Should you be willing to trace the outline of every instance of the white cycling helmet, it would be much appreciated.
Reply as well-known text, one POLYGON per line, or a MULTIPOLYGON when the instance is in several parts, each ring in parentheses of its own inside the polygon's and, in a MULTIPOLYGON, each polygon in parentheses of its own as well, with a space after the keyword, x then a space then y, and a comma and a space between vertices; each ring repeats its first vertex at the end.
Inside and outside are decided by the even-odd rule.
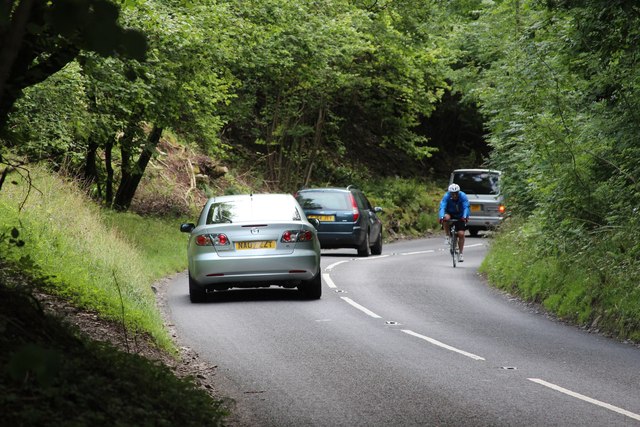
POLYGON ((448 192, 451 192, 455 193, 460 191, 460 187, 459 185, 454 183, 454 184, 449 185, 448 190, 448 192))

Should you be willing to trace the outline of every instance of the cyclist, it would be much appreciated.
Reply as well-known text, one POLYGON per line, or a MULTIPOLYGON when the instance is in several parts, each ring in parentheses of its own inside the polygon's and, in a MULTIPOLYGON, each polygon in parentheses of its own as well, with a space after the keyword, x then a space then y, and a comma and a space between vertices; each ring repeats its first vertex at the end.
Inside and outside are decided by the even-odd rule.
POLYGON ((442 225, 445 232, 447 244, 449 244, 448 238, 450 230, 450 225, 448 220, 453 219, 457 220, 456 222, 458 241, 459 252, 458 257, 458 262, 463 262, 463 252, 465 237, 466 224, 469 218, 470 208, 469 201, 467 195, 461 191, 459 185, 455 184, 451 184, 440 202, 439 215, 439 221, 442 225))

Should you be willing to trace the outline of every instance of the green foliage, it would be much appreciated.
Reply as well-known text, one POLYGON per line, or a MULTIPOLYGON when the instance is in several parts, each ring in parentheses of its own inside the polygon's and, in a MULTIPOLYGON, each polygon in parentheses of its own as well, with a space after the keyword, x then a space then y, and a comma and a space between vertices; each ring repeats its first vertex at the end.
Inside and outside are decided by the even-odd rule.
POLYGON ((9 125, 12 131, 7 146, 32 161, 43 159, 50 159, 59 169, 67 156, 78 163, 84 150, 82 144, 86 137, 89 130, 90 123, 86 108, 86 101, 84 94, 83 79, 77 64, 71 64, 49 79, 45 83, 25 89, 22 97, 16 104, 14 113, 10 116, 9 125))
POLYGON ((380 216, 388 240, 399 238, 423 237, 433 232, 439 228, 437 212, 440 200, 443 193, 431 183, 416 179, 382 178, 377 180, 372 180, 362 187, 373 205, 382 207, 384 211, 380 216))
POLYGON ((0 27, 0 105, 0 136, 5 129, 7 116, 22 90, 44 80, 58 71, 75 58, 81 49, 95 52, 103 56, 121 56, 142 60, 146 54, 147 48, 145 36, 139 31, 123 28, 119 21, 119 7, 114 3, 104 0, 60 0, 53 2, 41 0, 28 1, 18 0, 2 4, 0 27))
POLYGON ((309 184, 317 168, 320 180, 343 152, 354 159, 387 147, 398 149, 415 158, 427 156, 431 153, 424 137, 413 132, 420 115, 428 115, 441 94, 444 83, 435 57, 437 53, 412 35, 392 7, 375 11, 360 8, 347 1, 319 2, 259 0, 250 2, 234 2, 233 7, 242 18, 242 41, 239 57, 229 66, 243 84, 238 90, 238 99, 230 104, 227 113, 229 120, 227 138, 260 151, 269 180, 286 190, 309 184))

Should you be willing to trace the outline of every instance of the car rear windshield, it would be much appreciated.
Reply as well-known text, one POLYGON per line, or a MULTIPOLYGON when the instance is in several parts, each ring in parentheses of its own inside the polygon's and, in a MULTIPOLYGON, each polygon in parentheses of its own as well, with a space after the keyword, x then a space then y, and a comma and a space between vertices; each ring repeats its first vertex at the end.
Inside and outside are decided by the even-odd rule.
POLYGON ((261 221, 259 222, 274 221, 301 221, 301 215, 294 203, 282 203, 282 200, 275 201, 270 199, 243 199, 218 203, 213 203, 210 207, 207 216, 207 224, 247 222, 261 221))
POLYGON ((348 210, 352 209, 348 196, 349 193, 341 192, 303 192, 298 194, 297 199, 302 208, 306 210, 348 210))
POLYGON ((488 194, 495 195, 499 194, 499 174, 495 172, 459 171, 454 173, 453 182, 459 185, 462 191, 468 194, 488 194))

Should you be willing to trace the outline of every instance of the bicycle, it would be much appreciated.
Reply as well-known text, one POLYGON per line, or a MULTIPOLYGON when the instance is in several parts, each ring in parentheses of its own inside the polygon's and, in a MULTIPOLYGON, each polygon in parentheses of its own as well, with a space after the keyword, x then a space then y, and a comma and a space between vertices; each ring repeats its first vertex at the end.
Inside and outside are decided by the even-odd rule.
POLYGON ((458 256, 458 246, 457 225, 458 219, 450 219, 446 221, 449 223, 449 236, 450 252, 452 259, 453 267, 455 268, 457 264, 458 256))

